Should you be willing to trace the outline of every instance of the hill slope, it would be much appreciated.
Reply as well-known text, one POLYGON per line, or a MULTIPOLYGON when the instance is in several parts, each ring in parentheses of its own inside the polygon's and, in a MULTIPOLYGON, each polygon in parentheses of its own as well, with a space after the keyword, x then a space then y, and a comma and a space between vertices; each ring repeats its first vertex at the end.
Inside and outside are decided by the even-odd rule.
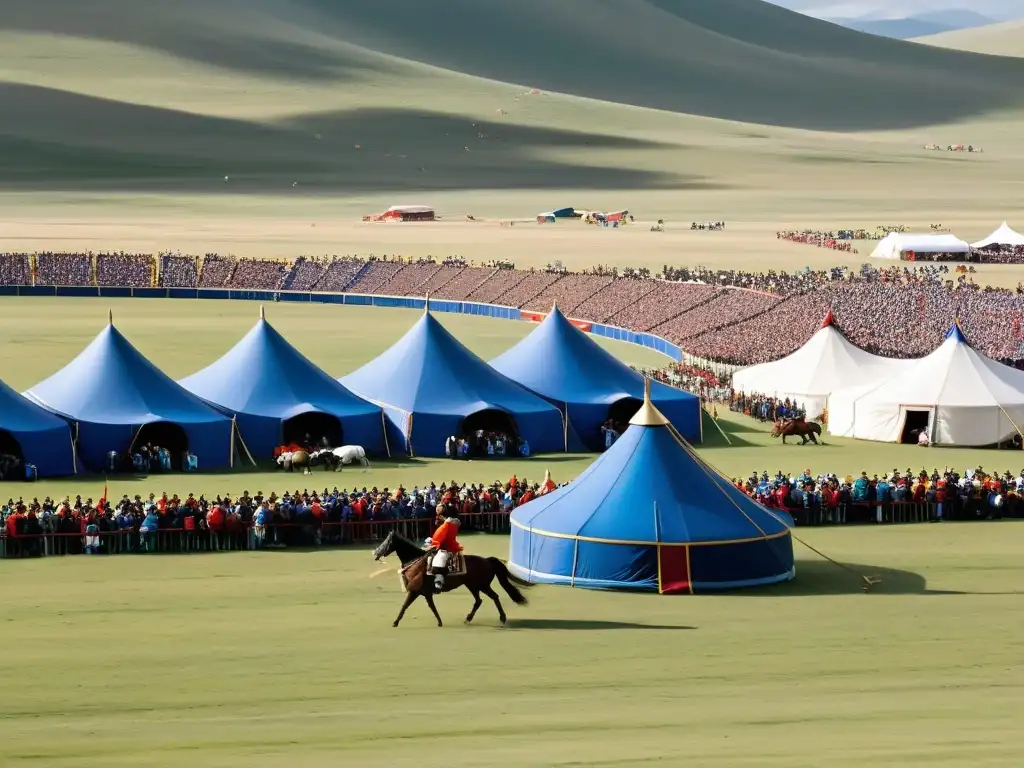
POLYGON ((1013 21, 976 28, 956 31, 916 38, 916 42, 943 48, 1004 56, 1024 57, 1024 21, 1013 21))
POLYGON ((754 123, 828 130, 884 129, 923 125, 1022 104, 1024 97, 1016 86, 1024 80, 1024 64, 914 46, 860 34, 755 0, 523 0, 491 0, 483 13, 477 0, 377 0, 371 3, 348 0, 185 0, 172 4, 138 0, 94 0, 86 5, 74 0, 4 0, 1 25, 5 31, 57 34, 125 43, 244 73, 308 82, 343 81, 362 76, 383 62, 366 63, 359 48, 485 78, 622 103, 754 123))

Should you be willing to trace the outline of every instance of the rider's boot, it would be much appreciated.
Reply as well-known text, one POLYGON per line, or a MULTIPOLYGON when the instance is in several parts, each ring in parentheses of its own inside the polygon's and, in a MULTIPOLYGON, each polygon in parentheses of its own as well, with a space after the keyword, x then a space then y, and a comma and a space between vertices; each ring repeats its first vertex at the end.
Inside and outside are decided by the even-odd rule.
POLYGON ((434 586, 435 592, 439 593, 443 591, 444 583, 444 571, 439 571, 434 574, 434 586))

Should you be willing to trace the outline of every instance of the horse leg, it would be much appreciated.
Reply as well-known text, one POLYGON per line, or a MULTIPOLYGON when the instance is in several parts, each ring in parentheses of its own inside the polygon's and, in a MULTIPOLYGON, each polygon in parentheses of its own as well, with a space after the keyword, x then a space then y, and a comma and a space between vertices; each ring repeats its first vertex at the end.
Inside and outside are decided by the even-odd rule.
POLYGON ((507 617, 505 613, 499 597, 489 584, 480 590, 489 597, 490 597, 495 604, 497 608, 502 625, 505 625, 507 621, 507 617))
POLYGON ((470 589, 471 592, 474 598, 474 604, 468 615, 466 616, 465 623, 468 624, 472 621, 476 613, 482 604, 482 601, 478 590, 470 589))
POLYGON ((786 443, 786 435, 784 434, 781 435, 783 445, 787 444, 786 443))
POLYGON ((435 605, 432 593, 428 591, 423 594, 423 596, 436 619, 438 627, 442 627, 443 625, 440 615, 435 605))
POLYGON ((398 627, 400 622, 409 606, 419 597, 418 593, 411 591, 409 591, 397 617, 393 623, 393 627, 398 627))

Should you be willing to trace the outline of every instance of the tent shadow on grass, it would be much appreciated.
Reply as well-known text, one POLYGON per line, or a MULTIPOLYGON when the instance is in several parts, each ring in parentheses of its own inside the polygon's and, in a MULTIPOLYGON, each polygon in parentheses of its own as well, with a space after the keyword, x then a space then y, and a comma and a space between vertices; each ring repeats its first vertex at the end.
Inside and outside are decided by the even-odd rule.
MULTIPOLYGON (((920 574, 910 571, 873 565, 853 563, 841 563, 848 571, 824 560, 799 560, 796 565, 797 573, 795 580, 770 586, 736 591, 732 594, 743 596, 767 596, 771 597, 788 596, 800 597, 851 594, 863 593, 864 582, 857 574, 881 581, 871 588, 872 595, 952 595, 977 594, 966 591, 928 589, 926 578, 920 574)), ((984 593, 987 594, 1014 594, 1008 593, 984 593)))
POLYGON ((562 631, 647 630, 667 631, 688 630, 695 630, 695 626, 679 625, 647 624, 634 622, 599 620, 548 619, 523 618, 525 619, 510 619, 508 627, 512 629, 522 629, 562 631))

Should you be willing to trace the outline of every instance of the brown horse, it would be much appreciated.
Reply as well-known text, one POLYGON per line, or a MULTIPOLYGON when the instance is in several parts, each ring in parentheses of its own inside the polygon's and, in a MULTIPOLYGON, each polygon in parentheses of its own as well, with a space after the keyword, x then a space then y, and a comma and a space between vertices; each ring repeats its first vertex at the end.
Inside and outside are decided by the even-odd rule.
POLYGON ((782 441, 785 445, 787 436, 798 436, 802 438, 802 444, 806 444, 809 438, 812 443, 819 444, 817 437, 821 435, 821 426, 816 422, 799 419, 779 419, 774 422, 771 434, 772 438, 782 437, 782 441))
MULTIPOLYGON (((465 574, 445 576, 443 592, 451 591, 463 586, 472 593, 475 603, 465 619, 466 624, 471 622, 482 603, 480 592, 490 597, 496 606, 502 624, 506 624, 507 618, 498 595, 490 585, 495 578, 516 605, 526 605, 527 599, 517 587, 528 587, 532 585, 510 573, 504 563, 497 558, 465 555, 465 574)), ((439 627, 443 626, 433 598, 435 592, 433 579, 427 577, 427 553, 415 543, 392 531, 374 552, 374 560, 381 560, 394 552, 402 563, 401 576, 406 598, 392 626, 397 628, 407 609, 418 597, 423 596, 435 617, 439 627)))

